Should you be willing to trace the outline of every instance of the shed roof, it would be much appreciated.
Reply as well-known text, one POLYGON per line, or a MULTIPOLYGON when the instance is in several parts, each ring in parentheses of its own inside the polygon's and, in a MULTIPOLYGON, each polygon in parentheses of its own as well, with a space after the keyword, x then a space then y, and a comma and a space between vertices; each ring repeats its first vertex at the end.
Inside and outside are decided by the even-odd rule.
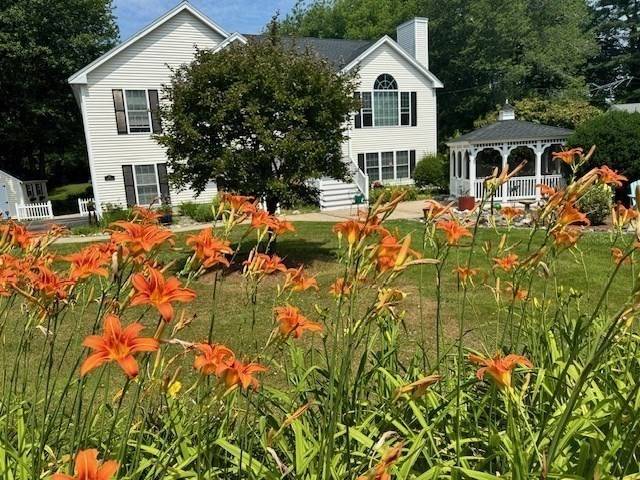
POLYGON ((447 143, 452 144, 462 142, 475 143, 505 141, 520 140, 529 140, 565 138, 572 134, 572 130, 560 127, 551 126, 522 120, 503 120, 480 128, 460 136, 447 143))

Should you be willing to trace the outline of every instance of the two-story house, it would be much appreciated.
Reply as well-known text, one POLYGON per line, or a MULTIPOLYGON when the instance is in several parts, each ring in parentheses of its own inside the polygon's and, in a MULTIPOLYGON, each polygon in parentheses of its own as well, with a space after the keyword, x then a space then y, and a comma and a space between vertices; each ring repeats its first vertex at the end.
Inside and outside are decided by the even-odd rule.
MULTIPOLYGON (((176 205, 186 201, 210 201, 217 193, 215 182, 211 182, 197 199, 190 189, 178 191, 169 184, 165 151, 152 136, 162 131, 159 113, 163 85, 170 83, 171 68, 192 61, 195 48, 221 50, 233 42, 250 42, 254 36, 228 32, 187 2, 183 2, 148 26, 70 77, 69 81, 82 113, 96 206, 99 214, 108 205, 129 206, 150 204, 160 197, 176 205)), ((344 148, 344 159, 352 165, 353 183, 346 183, 324 178, 319 181, 321 207, 327 209, 348 206, 359 191, 367 195, 369 182, 410 183, 416 162, 426 154, 436 152, 436 90, 443 85, 428 69, 428 20, 416 17, 397 28, 397 41, 385 36, 374 42, 349 40, 306 38, 296 39, 296 46, 308 47, 331 62, 340 72, 357 69, 360 81, 359 96, 363 109, 353 114, 344 148)))

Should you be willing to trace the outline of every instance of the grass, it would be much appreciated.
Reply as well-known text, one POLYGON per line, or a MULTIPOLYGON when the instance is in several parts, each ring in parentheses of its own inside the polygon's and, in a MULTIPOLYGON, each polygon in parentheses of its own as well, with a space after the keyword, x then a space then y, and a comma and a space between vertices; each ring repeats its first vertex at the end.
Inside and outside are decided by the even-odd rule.
MULTIPOLYGON (((256 335, 252 338, 237 336, 238 329, 254 321, 248 293, 244 289, 241 275, 237 269, 223 276, 218 286, 216 306, 211 305, 215 274, 210 272, 189 285, 197 292, 197 299, 185 308, 186 315, 194 319, 184 337, 194 340, 206 338, 211 315, 215 310, 214 339, 249 355, 263 345, 273 326, 271 313, 276 289, 282 277, 270 277, 260 290, 256 310, 256 335)), ((320 308, 328 308, 334 300, 326 291, 336 278, 342 274, 339 264, 335 261, 338 243, 329 223, 301 222, 296 224, 297 231, 279 240, 275 250, 290 268, 303 264, 310 275, 316 275, 320 291, 294 296, 293 303, 312 316, 316 305, 320 308)), ((595 292, 599 292, 613 266, 608 245, 608 234, 587 232, 580 244, 581 254, 566 253, 557 261, 554 281, 563 288, 581 291, 585 305, 592 303, 595 292), (586 264, 591 275, 585 279, 584 270, 586 264)), ((402 277, 399 286, 409 295, 405 303, 406 313, 404 320, 404 355, 409 356, 421 345, 432 345, 435 329, 435 284, 425 281, 420 289, 420 275, 427 281, 433 278, 433 265, 413 268, 402 277)), ((482 286, 473 290, 470 302, 473 308, 465 334, 468 346, 494 345, 499 328, 492 289, 496 285, 488 260, 479 261, 472 266, 481 269, 486 278, 478 280, 482 286)), ((443 268, 443 325, 445 338, 453 341, 457 336, 458 288, 456 276, 451 272, 457 265, 457 258, 450 258, 443 268)), ((174 260, 173 271, 178 270, 190 252, 183 243, 189 234, 178 234, 175 249, 161 253, 159 260, 166 264, 174 260)), ((401 235, 413 233, 413 248, 421 251, 422 224, 411 221, 393 221, 389 225, 401 235)), ((610 306, 627 297, 632 285, 631 267, 624 266, 629 283, 614 286, 610 294, 610 306)), ((500 235, 491 229, 480 229, 478 243, 486 248, 495 247, 500 240, 500 235)), ((512 230, 509 237, 519 245, 515 251, 524 259, 529 230, 512 230)), ((87 244, 65 244, 54 247, 58 254, 68 254, 87 244)), ((545 278, 538 278, 530 290, 533 297, 549 286, 545 278)), ((86 312, 87 321, 79 322, 79 328, 90 329, 93 319, 91 310, 86 312)), ((466 258, 465 248, 458 252, 461 264, 466 258)), ((65 322, 69 329, 77 322, 65 322)), ((134 319, 137 315, 131 314, 127 318, 134 319)))

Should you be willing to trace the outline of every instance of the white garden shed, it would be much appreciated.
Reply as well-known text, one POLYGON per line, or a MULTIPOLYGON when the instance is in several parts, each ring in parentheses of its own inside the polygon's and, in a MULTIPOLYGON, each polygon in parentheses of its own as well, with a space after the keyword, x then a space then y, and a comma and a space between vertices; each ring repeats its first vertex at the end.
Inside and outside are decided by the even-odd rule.
POLYGON ((3 218, 20 218, 18 209, 22 206, 45 204, 48 200, 48 194, 46 184, 46 180, 36 179, 22 180, 0 169, 0 212, 3 218))

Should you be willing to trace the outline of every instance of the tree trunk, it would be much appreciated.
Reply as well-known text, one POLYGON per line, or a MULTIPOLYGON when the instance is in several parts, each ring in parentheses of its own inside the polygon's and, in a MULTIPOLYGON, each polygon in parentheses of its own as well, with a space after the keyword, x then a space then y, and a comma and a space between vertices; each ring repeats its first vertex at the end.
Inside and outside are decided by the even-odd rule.
POLYGON ((279 201, 277 197, 273 196, 266 196, 265 200, 267 211, 270 215, 274 215, 277 211, 279 201))

